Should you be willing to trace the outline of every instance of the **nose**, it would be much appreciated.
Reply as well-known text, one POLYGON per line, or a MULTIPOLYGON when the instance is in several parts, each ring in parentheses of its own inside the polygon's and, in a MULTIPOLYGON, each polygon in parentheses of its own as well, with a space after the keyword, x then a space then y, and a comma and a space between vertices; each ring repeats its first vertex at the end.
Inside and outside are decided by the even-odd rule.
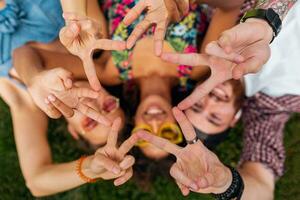
POLYGON ((208 116, 211 111, 215 109, 216 104, 218 104, 211 98, 208 97, 204 98, 204 99, 202 103, 202 111, 205 116, 208 116))

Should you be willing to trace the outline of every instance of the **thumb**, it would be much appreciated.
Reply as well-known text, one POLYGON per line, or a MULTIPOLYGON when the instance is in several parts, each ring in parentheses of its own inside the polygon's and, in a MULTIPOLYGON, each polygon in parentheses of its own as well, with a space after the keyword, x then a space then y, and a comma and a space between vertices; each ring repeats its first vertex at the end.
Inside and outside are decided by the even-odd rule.
POLYGON ((56 71, 56 73, 58 76, 63 82, 65 88, 67 89, 71 89, 72 87, 72 73, 64 69, 60 68, 59 67, 56 71))
POLYGON ((62 44, 67 47, 70 46, 79 34, 80 32, 80 28, 76 22, 70 22, 68 25, 62 28, 59 34, 59 37, 62 44))

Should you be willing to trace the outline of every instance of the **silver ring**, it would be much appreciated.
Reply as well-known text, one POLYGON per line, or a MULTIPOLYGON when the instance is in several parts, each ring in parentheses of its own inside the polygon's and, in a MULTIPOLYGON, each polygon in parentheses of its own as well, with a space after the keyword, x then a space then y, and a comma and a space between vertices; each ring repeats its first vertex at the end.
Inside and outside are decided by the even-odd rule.
POLYGON ((187 144, 194 144, 198 142, 199 138, 196 136, 195 137, 193 140, 186 140, 187 144))

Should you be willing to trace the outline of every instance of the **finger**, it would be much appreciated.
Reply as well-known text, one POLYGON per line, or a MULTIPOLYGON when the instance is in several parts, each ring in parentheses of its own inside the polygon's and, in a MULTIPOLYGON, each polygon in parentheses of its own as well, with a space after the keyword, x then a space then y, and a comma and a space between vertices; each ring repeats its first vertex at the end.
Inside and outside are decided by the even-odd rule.
POLYGON ((183 133, 186 140, 191 141, 195 139, 196 135, 195 131, 192 125, 187 118, 183 112, 176 107, 172 109, 174 116, 181 128, 183 133))
POLYGON ((126 173, 122 176, 118 178, 114 181, 114 185, 117 186, 123 185, 125 183, 133 176, 133 169, 131 168, 129 169, 128 169, 126 173))
POLYGON ((97 174, 99 173, 103 173, 103 169, 115 174, 117 174, 116 175, 121 173, 121 169, 117 163, 109 158, 100 153, 96 154, 91 162, 91 171, 97 174))
POLYGON ((181 192, 184 196, 188 196, 190 192, 189 188, 185 186, 177 181, 176 182, 176 183, 181 191, 181 192))
POLYGON ((156 56, 161 56, 161 55, 163 51, 163 45, 166 32, 167 27, 167 23, 165 22, 159 22, 161 23, 157 24, 154 35, 154 40, 155 50, 154 48, 156 56))
POLYGON ((127 48, 130 49, 133 47, 136 42, 149 27, 150 27, 151 23, 147 18, 145 19, 137 25, 129 37, 127 41, 127 48))
POLYGON ((188 54, 168 53, 163 53, 161 57, 164 60, 168 62, 169 62, 182 65, 194 66, 209 65, 209 63, 208 56, 207 56, 203 54, 198 54, 194 53, 188 54))
POLYGON ((129 155, 127 155, 119 165, 121 168, 121 169, 126 170, 133 166, 135 162, 135 158, 133 156, 129 155))
POLYGON ((176 181, 177 182, 188 188, 190 188, 194 190, 195 191, 197 191, 199 189, 196 183, 182 172, 177 166, 178 165, 173 165, 170 170, 170 174, 176 181))
POLYGON ((270 57, 270 47, 267 45, 253 44, 255 45, 250 46, 246 49, 245 49, 243 53, 248 59, 242 63, 239 64, 235 67, 234 68, 232 72, 233 78, 238 80, 239 79, 243 76, 247 74, 253 73, 257 73, 268 60, 270 57))
POLYGON ((123 23, 127 26, 133 23, 141 14, 146 7, 145 0, 140 0, 126 15, 123 20, 123 23))
POLYGON ((66 20, 78 21, 82 20, 86 20, 87 18, 86 16, 82 15, 72 12, 64 12, 63 14, 63 18, 66 20))
POLYGON ((190 95, 177 105, 180 110, 185 110, 191 107, 199 101, 205 96, 211 92, 218 84, 223 83, 223 81, 216 80, 212 75, 210 78, 200 85, 193 91, 191 95, 190 95))
POLYGON ((66 70, 61 68, 57 68, 56 71, 55 71, 58 76, 58 77, 62 79, 65 87, 68 89, 72 88, 72 73, 66 70))
POLYGON ((48 99, 45 99, 46 109, 45 113, 51 118, 55 119, 59 119, 62 115, 54 106, 55 105, 52 105, 48 99))
POLYGON ((75 140, 79 140, 80 138, 79 139, 79 134, 77 132, 74 128, 74 127, 69 124, 68 126, 68 130, 71 135, 75 140))
POLYGON ((124 141, 118 150, 122 157, 126 155, 135 145, 138 142, 139 138, 137 134, 134 134, 129 137, 131 138, 129 138, 125 141, 124 141))
POLYGON ((214 56, 226 59, 236 63, 240 63, 244 61, 244 57, 239 54, 235 52, 229 53, 229 54, 221 47, 220 47, 216 41, 213 41, 206 46, 205 51, 208 55, 214 56))
POLYGON ((75 22, 71 22, 70 24, 62 28, 59 34, 59 37, 62 44, 67 47, 70 46, 77 37, 78 36, 80 31, 80 27, 75 22))
POLYGON ((73 91, 77 97, 80 98, 86 98, 95 99, 99 97, 99 92, 96 92, 88 88, 76 88, 72 89, 72 93, 73 91))
POLYGON ((93 49, 111 50, 121 51, 126 49, 126 42, 122 41, 117 41, 106 39, 99 39, 101 40, 97 40, 95 44, 93 45, 93 49))
POLYGON ((100 91, 102 87, 101 86, 100 82, 97 76, 97 74, 93 60, 90 53, 90 55, 88 56, 85 57, 87 58, 82 59, 83 61, 84 70, 86 74, 88 80, 92 89, 96 91, 100 91))
POLYGON ((172 154, 176 156, 178 155, 181 148, 178 146, 172 143, 168 140, 148 133, 149 132, 143 131, 139 131, 141 132, 136 133, 139 137, 139 138, 144 140, 167 152, 172 154))
POLYGON ((120 131, 121 122, 121 118, 117 118, 113 123, 107 139, 107 146, 114 147, 116 147, 118 137, 119 129, 120 131))
POLYGON ((106 118, 98 112, 93 109, 92 108, 85 105, 81 103, 80 102, 76 109, 84 115, 85 115, 90 118, 96 121, 101 124, 105 125, 106 126, 110 126, 111 124, 111 122, 106 118))
POLYGON ((66 118, 71 118, 74 114, 74 112, 72 108, 70 108, 67 106, 53 95, 52 94, 48 96, 48 99, 56 109, 62 113, 66 118))

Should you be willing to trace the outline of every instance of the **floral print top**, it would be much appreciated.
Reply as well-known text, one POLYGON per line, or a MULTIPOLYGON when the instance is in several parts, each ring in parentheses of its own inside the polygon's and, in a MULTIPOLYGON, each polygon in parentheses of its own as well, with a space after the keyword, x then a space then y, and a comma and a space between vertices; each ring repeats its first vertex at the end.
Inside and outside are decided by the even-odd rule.
MULTIPOLYGON (((192 53, 197 52, 198 46, 199 45, 198 38, 205 35, 208 25, 208 20, 209 10, 207 6, 195 5, 191 5, 190 11, 181 22, 169 26, 166 36, 166 39, 177 52, 182 53, 192 53)), ((121 22, 129 10, 134 7, 138 0, 107 0, 102 3, 102 7, 109 24, 109 32, 113 40, 117 40, 126 41, 137 24, 144 18, 143 14, 131 25, 127 27, 121 22)), ((112 55, 114 63, 118 69, 120 74, 120 79, 123 81, 128 81, 133 79, 132 68, 132 57, 133 49, 122 51, 113 51, 112 55)), ((192 70, 191 66, 180 65, 178 68, 178 76, 180 81, 180 85, 183 90, 189 90, 193 88, 193 86, 190 82, 189 78, 192 70)), ((153 35, 155 28, 153 25, 142 37, 153 35)))

